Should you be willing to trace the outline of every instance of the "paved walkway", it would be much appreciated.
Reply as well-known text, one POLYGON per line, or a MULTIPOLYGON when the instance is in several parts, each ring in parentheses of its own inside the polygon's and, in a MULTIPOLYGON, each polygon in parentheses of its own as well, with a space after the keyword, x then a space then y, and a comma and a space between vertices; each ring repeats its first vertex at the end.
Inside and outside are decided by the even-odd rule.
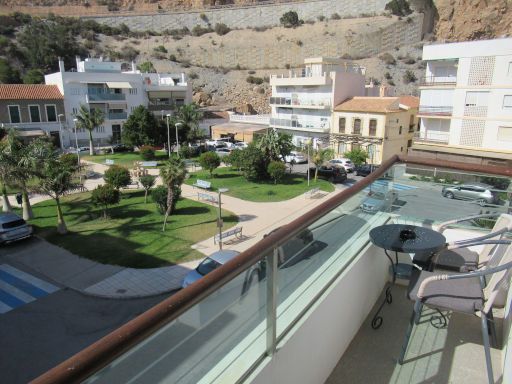
MULTIPOLYGON (((167 267, 148 269, 137 269, 101 264, 75 255, 64 249, 42 240, 34 240, 25 247, 17 247, 15 251, 6 258, 14 264, 21 264, 63 286, 69 287, 89 295, 112 298, 130 298, 150 296, 173 291, 180 288, 183 277, 192 269, 196 267, 200 260, 167 267)), ((240 219, 238 226, 243 227, 243 240, 227 239, 222 248, 240 251, 247 249, 263 238, 263 234, 288 223, 312 209, 341 190, 337 189, 331 193, 322 192, 312 198, 307 198, 301 195, 293 199, 282 202, 264 203, 249 202, 226 195, 222 196, 222 208, 235 213, 240 219)), ((206 255, 218 250, 218 245, 214 244, 213 236, 192 246, 206 255)), ((197 200, 197 191, 190 186, 182 185, 182 197, 197 200)), ((86 180, 84 185, 90 190, 103 183, 102 177, 86 180)), ((107 166, 90 163, 93 170, 102 175, 107 166)), ((30 198, 32 204, 48 199, 48 197, 36 195, 30 198)), ((153 169, 149 173, 158 174, 158 169, 153 169)))

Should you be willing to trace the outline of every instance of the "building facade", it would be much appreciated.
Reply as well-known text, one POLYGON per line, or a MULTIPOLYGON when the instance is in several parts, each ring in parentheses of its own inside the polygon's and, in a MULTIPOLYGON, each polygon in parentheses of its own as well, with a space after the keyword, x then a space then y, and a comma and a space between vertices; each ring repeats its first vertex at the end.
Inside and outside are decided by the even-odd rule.
POLYGON ((417 114, 419 98, 411 96, 401 97, 356 97, 350 98, 341 103, 334 108, 330 141, 331 146, 338 156, 342 156, 346 152, 356 149, 362 149, 368 152, 368 161, 372 164, 379 164, 395 154, 406 154, 408 149, 412 146, 414 136, 418 129, 418 121, 417 114))
MULTIPOLYGON (((183 74, 142 73, 136 70, 133 64, 130 71, 122 71, 122 63, 104 61, 100 59, 86 59, 82 62, 78 57, 76 70, 66 71, 63 62, 59 62, 59 72, 44 76, 46 84, 56 85, 64 96, 65 113, 63 142, 65 147, 72 146, 74 142, 74 119, 82 104, 91 109, 100 109, 104 115, 104 123, 93 132, 93 138, 95 145, 99 146, 119 142, 121 138, 122 128, 128 117, 137 106, 144 105, 158 117, 164 118, 178 106, 191 102, 192 91, 183 74)), ((85 130, 77 129, 78 146, 88 145, 88 134, 85 130)))
POLYGON ((331 127, 332 108, 350 96, 365 96, 365 69, 348 61, 335 58, 319 58, 305 59, 305 65, 303 69, 296 71, 291 71, 286 75, 272 75, 269 82, 272 87, 272 96, 270 100, 271 111, 270 126, 278 130, 292 135, 294 145, 301 146, 311 140, 314 146, 327 144, 331 127))
POLYGON ((414 155, 447 160, 507 166, 512 166, 512 38, 432 45, 423 47, 423 58, 427 63, 425 77, 420 84, 421 96, 419 114, 421 120, 420 131, 409 153, 414 155))
POLYGON ((52 137, 56 145, 60 147, 62 143, 62 126, 64 118, 64 98, 58 87, 54 85, 30 84, 0 84, 0 124, 5 128, 17 128, 21 137, 32 138, 45 135, 52 137))

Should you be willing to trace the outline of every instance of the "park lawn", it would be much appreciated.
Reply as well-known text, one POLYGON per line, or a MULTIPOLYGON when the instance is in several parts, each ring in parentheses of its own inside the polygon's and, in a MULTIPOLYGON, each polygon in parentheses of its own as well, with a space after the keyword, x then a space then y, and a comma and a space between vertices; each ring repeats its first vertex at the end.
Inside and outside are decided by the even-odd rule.
MULTIPOLYGON (((121 152, 119 153, 89 156, 89 155, 81 156, 81 159, 93 162, 100 164, 105 164, 105 160, 108 159, 114 160, 114 164, 122 166, 129 168, 133 168, 134 162, 137 161, 144 161, 138 152, 121 152)), ((160 166, 161 161, 162 162, 168 159, 168 155, 164 152, 157 151, 155 154, 155 157, 153 161, 157 161, 160 166)), ((156 168, 154 167, 145 167, 148 168, 156 168)))
POLYGON ((330 183, 324 180, 310 181, 310 186, 307 185, 307 179, 304 175, 290 174, 287 173, 283 180, 276 184, 272 181, 256 182, 248 181, 237 171, 229 167, 221 167, 214 170, 214 177, 210 178, 209 172, 204 170, 191 173, 189 178, 186 180, 186 184, 192 185, 199 179, 211 182, 213 191, 219 188, 230 188, 226 194, 244 200, 256 202, 276 202, 288 200, 300 195, 313 188, 318 187, 323 191, 330 192, 334 191, 334 186, 330 183))
MULTIPOLYGON (((144 195, 142 191, 122 192, 122 199, 119 205, 111 207, 108 212, 111 219, 103 220, 101 209, 93 205, 90 200, 90 193, 71 194, 63 199, 63 211, 69 234, 59 235, 56 231, 56 207, 53 199, 33 205, 35 218, 29 222, 34 226, 37 235, 80 256, 102 263, 137 268, 148 268, 166 266, 204 257, 200 252, 191 249, 191 245, 212 236, 216 233, 217 207, 182 198, 177 204, 175 213, 169 217, 166 230, 162 233, 163 216, 158 212, 155 204, 148 197, 148 203, 144 205, 144 195)), ((237 224, 237 216, 223 209, 224 230, 237 224)))

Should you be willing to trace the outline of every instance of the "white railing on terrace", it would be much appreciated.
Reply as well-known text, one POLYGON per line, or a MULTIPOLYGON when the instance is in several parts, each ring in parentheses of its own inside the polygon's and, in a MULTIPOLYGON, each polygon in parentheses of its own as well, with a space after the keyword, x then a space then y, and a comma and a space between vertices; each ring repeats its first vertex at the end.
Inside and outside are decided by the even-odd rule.
POLYGON ((448 132, 434 131, 421 131, 416 133, 414 139, 415 141, 424 142, 430 142, 437 143, 448 144, 449 140, 450 133, 448 132))
POLYGON ((248 115, 230 114, 230 122, 252 123, 266 125, 268 125, 270 120, 270 115, 264 114, 266 115, 248 115))
MULTIPOLYGON (((335 71, 322 72, 322 73, 313 72, 304 68, 303 69, 291 70, 287 74, 273 75, 269 76, 272 78, 303 78, 322 77, 326 77, 330 73, 335 71)), ((349 73, 354 73, 365 74, 365 68, 360 66, 356 64, 346 63, 338 65, 337 69, 342 72, 349 73)))
POLYGON ((312 98, 308 99, 304 98, 277 97, 270 97, 269 102, 272 105, 281 105, 298 106, 296 107, 305 106, 309 106, 330 107, 331 103, 330 99, 326 98, 312 98))
POLYGON ((315 120, 296 120, 277 118, 270 118, 270 125, 272 126, 292 128, 300 128, 320 130, 325 131, 330 129, 330 121, 322 121, 322 122, 315 120))

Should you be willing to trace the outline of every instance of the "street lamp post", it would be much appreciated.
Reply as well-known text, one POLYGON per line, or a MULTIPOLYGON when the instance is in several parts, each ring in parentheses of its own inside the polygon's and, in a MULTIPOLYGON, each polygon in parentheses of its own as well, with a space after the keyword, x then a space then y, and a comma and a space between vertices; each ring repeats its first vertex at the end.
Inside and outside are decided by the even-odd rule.
POLYGON ((64 117, 64 114, 58 114, 59 128, 59 137, 60 147, 62 151, 63 149, 63 143, 62 128, 62 124, 61 117, 64 117))
POLYGON ((171 157, 170 140, 170 134, 169 123, 169 119, 171 116, 172 115, 168 114, 166 116, 167 129, 168 133, 168 155, 169 159, 171 157))
POLYGON ((74 125, 75 145, 76 145, 77 161, 78 165, 79 177, 80 184, 82 184, 82 180, 80 166, 80 151, 78 145, 77 135, 77 131, 76 127, 78 119, 74 118, 76 119, 73 119, 74 125))
POLYGON ((179 148, 178 131, 178 126, 180 126, 183 124, 178 122, 178 123, 175 124, 176 134, 177 151, 178 158, 180 156, 179 153, 179 148))
POLYGON ((218 218, 217 225, 219 229, 219 250, 222 250, 222 231, 223 223, 222 219, 221 202, 221 197, 222 193, 228 192, 230 190, 227 188, 219 188, 218 191, 218 218))

